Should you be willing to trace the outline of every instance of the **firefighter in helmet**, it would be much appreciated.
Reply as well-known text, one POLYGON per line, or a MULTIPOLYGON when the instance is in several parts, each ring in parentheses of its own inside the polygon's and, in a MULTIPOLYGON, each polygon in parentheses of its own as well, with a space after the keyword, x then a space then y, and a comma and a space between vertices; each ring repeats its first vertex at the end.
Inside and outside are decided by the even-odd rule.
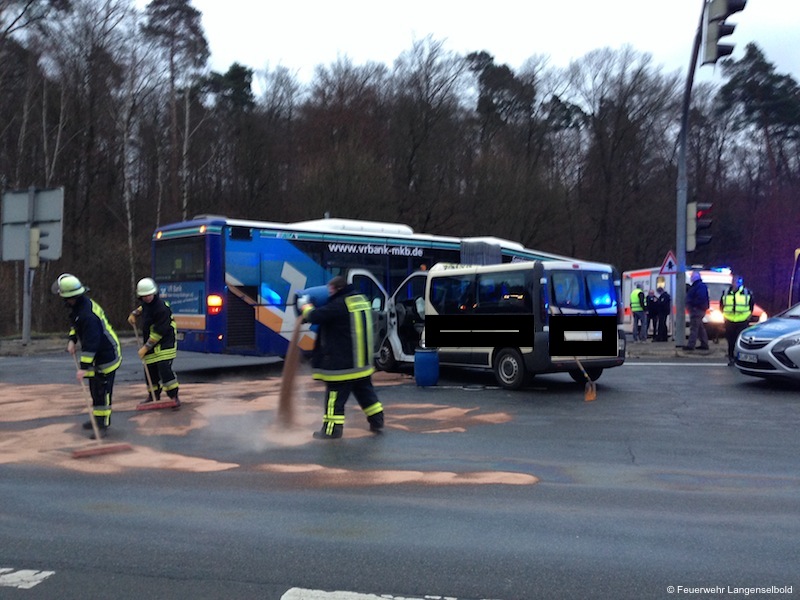
MULTIPOLYGON (((88 380, 93 406, 92 413, 97 423, 100 436, 104 438, 111 423, 112 399, 115 374, 121 363, 121 352, 119 340, 100 305, 85 294, 89 291, 76 276, 65 272, 56 279, 51 291, 61 297, 70 311, 69 316, 70 326, 67 351, 74 356, 80 343, 79 366, 76 376, 79 381, 88 380)), ((83 424, 83 428, 88 430, 93 429, 91 420, 83 424)), ((90 437, 95 440, 94 431, 90 437)))
POLYGON ((132 326, 136 326, 136 319, 141 316, 144 345, 137 351, 150 375, 149 380, 153 385, 146 401, 159 401, 163 390, 175 404, 174 409, 180 408, 179 391, 179 382, 171 366, 177 354, 177 329, 170 305, 159 296, 157 283, 152 278, 143 278, 137 283, 136 294, 142 303, 129 314, 128 321, 132 326))

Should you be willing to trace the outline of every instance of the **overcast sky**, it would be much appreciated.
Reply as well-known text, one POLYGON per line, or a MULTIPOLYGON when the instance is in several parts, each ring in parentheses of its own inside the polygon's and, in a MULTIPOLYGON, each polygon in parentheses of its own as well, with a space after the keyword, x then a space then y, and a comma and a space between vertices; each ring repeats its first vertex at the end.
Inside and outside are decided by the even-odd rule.
MULTIPOLYGON (((192 5, 203 14, 204 29, 211 48, 211 68, 222 73, 235 61, 257 70, 284 66, 297 73, 301 82, 309 81, 317 64, 329 65, 342 55, 359 65, 371 60, 391 66, 396 58, 416 41, 430 35, 444 42, 446 50, 462 53, 485 50, 495 57, 495 62, 516 70, 532 55, 548 55, 552 65, 562 67, 592 50, 605 47, 616 49, 628 44, 638 51, 651 53, 655 64, 686 75, 703 0, 493 0, 407 0, 390 2, 381 0, 192 0, 192 5)), ((756 42, 780 73, 787 73, 800 80, 800 0, 748 0, 746 8, 728 20, 738 25, 729 40, 735 43, 734 58, 740 58, 748 41, 756 42)), ((713 65, 700 68, 700 79, 716 78, 713 65)))

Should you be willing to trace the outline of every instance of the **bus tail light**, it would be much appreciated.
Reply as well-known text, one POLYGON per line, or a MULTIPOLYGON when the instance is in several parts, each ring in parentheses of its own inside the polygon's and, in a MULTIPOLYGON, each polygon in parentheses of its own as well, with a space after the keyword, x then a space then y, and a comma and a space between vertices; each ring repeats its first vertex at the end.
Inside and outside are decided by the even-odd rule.
POLYGON ((222 297, 216 294, 212 294, 207 297, 207 311, 209 315, 214 315, 218 314, 222 311, 223 301, 222 297))

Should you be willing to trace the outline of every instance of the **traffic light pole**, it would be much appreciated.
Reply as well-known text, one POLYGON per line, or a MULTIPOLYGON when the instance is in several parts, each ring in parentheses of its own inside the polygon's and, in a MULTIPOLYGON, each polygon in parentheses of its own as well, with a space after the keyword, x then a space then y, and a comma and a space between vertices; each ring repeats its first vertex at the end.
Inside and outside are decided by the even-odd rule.
POLYGON ((36 189, 32 186, 29 190, 28 209, 28 215, 26 227, 26 233, 27 243, 23 266, 23 301, 22 344, 27 345, 31 342, 32 281, 35 271, 31 266, 31 230, 34 217, 34 205, 36 193, 36 189))
POLYGON ((685 330, 686 325, 685 310, 685 302, 686 290, 685 282, 687 245, 687 192, 688 188, 686 148, 692 87, 701 44, 706 6, 706 0, 702 0, 701 14, 694 41, 691 61, 689 67, 683 99, 681 122, 678 143, 678 167, 676 217, 676 252, 677 268, 675 292, 676 324, 674 335, 676 346, 684 346, 686 341, 685 330))

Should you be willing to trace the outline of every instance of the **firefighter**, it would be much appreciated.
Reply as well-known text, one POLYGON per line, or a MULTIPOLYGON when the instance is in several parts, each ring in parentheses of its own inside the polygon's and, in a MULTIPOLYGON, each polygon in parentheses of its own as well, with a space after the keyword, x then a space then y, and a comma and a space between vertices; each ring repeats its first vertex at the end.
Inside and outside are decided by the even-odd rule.
MULTIPOLYGON (((77 351, 77 343, 81 343, 79 365, 76 376, 79 382, 88 380, 93 406, 92 413, 97 423, 100 437, 105 437, 111 423, 112 399, 115 374, 121 363, 121 354, 120 343, 101 306, 85 294, 89 291, 76 276, 66 273, 58 277, 52 287, 52 291, 64 299, 65 304, 70 310, 69 319, 70 327, 67 351, 74 356, 77 351)), ((91 419, 82 425, 85 430, 93 430, 91 419)), ((90 437, 95 440, 94 431, 90 437)))
POLYGON ((179 391, 179 382, 171 366, 177 354, 177 328, 169 304, 158 296, 158 287, 152 278, 143 278, 137 284, 136 293, 142 304, 133 310, 128 317, 128 323, 135 327, 137 318, 141 316, 144 344, 138 351, 139 358, 143 361, 150 376, 149 381, 153 383, 145 402, 159 401, 163 390, 174 403, 173 409, 180 408, 179 391))
POLYGON ((735 362, 734 355, 734 350, 737 337, 747 326, 754 307, 754 298, 750 290, 744 287, 742 277, 740 277, 735 279, 735 283, 721 296, 720 305, 725 323, 725 334, 728 346, 728 366, 733 366, 735 362))
POLYGON ((384 424, 383 408, 376 395, 370 378, 374 371, 373 360, 373 328, 371 306, 365 297, 355 293, 353 287, 347 284, 343 277, 337 275, 328 282, 329 301, 318 308, 301 298, 303 321, 320 325, 312 357, 313 378, 326 382, 326 395, 322 429, 313 433, 315 439, 333 439, 342 437, 345 415, 345 405, 350 393, 354 394, 366 417, 372 433, 381 434, 384 424))

